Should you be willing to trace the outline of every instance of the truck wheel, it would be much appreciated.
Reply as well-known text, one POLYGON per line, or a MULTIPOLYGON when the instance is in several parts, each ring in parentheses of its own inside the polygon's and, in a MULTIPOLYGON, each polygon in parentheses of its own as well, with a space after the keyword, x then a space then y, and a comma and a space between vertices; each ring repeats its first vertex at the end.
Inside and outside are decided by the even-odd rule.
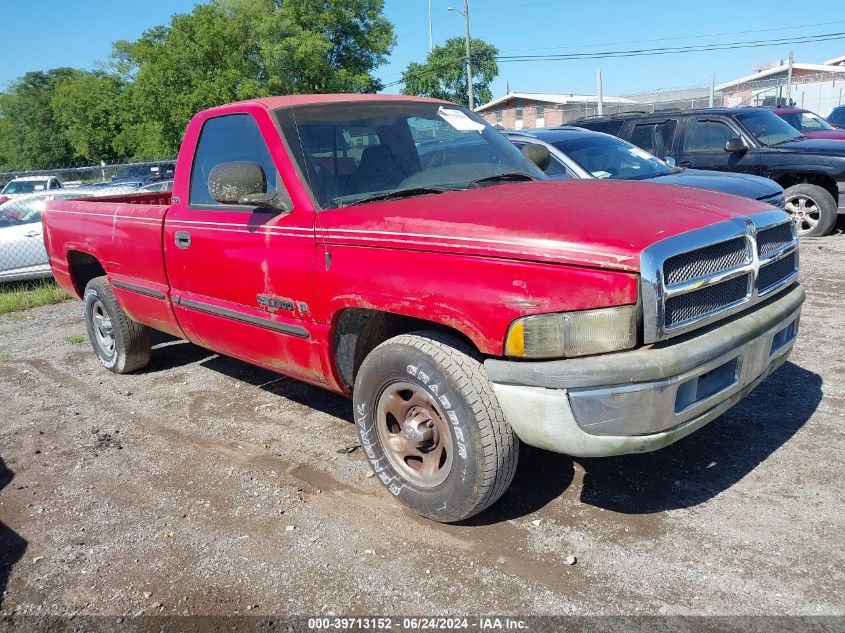
POLYGON ((820 186, 802 183, 794 185, 785 190, 785 210, 791 214, 795 221, 799 236, 806 237, 811 237, 828 235, 833 229, 837 220, 837 203, 833 196, 825 189, 820 186))
POLYGON ((151 341, 149 328, 130 319, 119 305, 106 276, 101 276, 92 280, 87 284, 83 298, 87 333, 95 353, 103 366, 115 373, 123 374, 142 368, 149 363, 151 351, 151 341))
POLYGON ((505 420, 490 382, 482 366, 458 340, 438 332, 427 331, 397 336, 377 346, 364 360, 356 378, 353 398, 357 433, 372 468, 383 484, 400 502, 421 515, 442 522, 460 521, 479 513, 497 500, 509 486, 517 465, 519 441, 505 420))

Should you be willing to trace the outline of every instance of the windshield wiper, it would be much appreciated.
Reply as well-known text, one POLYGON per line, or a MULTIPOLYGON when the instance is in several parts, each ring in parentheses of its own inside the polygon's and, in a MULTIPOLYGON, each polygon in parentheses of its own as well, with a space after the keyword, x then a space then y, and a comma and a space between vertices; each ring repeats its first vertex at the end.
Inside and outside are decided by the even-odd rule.
POLYGON ((429 194, 438 194, 450 191, 450 189, 431 187, 412 187, 414 188, 399 189, 376 194, 364 197, 353 201, 341 206, 351 206, 393 199, 397 199, 410 197, 429 194))
POLYGON ((796 142, 808 137, 801 136, 796 138, 790 138, 779 141, 768 146, 773 147, 792 142, 796 142))
POLYGON ((468 188, 474 185, 497 182, 509 182, 532 181, 537 180, 537 178, 521 172, 505 172, 472 180, 465 185, 468 188))

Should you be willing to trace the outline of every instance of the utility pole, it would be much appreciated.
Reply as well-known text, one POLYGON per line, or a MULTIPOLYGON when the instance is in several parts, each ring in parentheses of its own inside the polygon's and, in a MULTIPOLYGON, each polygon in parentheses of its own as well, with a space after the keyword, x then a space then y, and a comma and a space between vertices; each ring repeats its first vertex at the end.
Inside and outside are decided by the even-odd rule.
POLYGON ((711 73, 710 80, 709 104, 709 107, 712 108, 714 107, 715 97, 715 73, 711 73))
POLYGON ((785 106, 787 107, 791 106, 791 97, 792 85, 793 73, 794 55, 794 51, 790 50, 789 54, 788 63, 787 77, 786 96, 786 102, 785 106))
POLYGON ((428 0, 428 4, 429 38, 429 53, 431 53, 433 49, 432 23, 432 15, 431 0, 428 0))
POLYGON ((474 111, 474 93, 472 76, 471 57, 471 42, 469 16, 468 0, 464 0, 464 10, 462 11, 453 7, 448 7, 447 11, 454 11, 462 14, 465 18, 465 41, 466 63, 466 68, 468 84, 468 95, 469 109, 474 111))
POLYGON ((600 69, 597 69, 596 74, 596 83, 597 105, 597 114, 602 116, 603 112, 603 99, 602 74, 600 69))

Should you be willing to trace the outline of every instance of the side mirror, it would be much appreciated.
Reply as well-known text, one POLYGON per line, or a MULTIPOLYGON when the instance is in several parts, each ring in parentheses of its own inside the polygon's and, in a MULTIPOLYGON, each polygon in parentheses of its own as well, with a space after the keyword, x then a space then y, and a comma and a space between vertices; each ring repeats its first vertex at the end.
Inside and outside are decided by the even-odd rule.
POLYGON ((748 147, 742 139, 737 137, 738 138, 732 138, 727 141, 725 145, 725 151, 731 153, 736 153, 743 152, 747 151, 748 147))
POLYGON ((528 143, 520 150, 524 157, 536 165, 540 170, 545 171, 549 166, 551 157, 548 148, 543 145, 532 143, 528 143))
POLYGON ((209 192, 214 200, 221 204, 235 204, 270 208, 285 212, 289 210, 286 204, 274 193, 267 194, 267 179, 263 168, 256 163, 244 161, 217 164, 209 173, 208 186, 209 192))
POLYGON ((671 167, 675 167, 676 165, 676 159, 671 156, 667 156, 663 159, 665 163, 671 167))

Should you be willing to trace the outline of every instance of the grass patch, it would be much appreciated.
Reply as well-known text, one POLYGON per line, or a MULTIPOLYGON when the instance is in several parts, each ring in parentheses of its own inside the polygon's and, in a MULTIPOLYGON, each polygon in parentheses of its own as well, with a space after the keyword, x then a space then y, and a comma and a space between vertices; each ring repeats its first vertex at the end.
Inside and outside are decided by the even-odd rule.
POLYGON ((74 334, 65 338, 67 342, 72 345, 78 345, 83 343, 88 340, 87 336, 83 335, 74 334))
POLYGON ((9 356, 8 352, 0 351, 0 363, 5 362, 9 360, 9 356))
POLYGON ((60 303, 70 299, 69 295, 52 280, 43 280, 30 282, 0 284, 0 314, 12 313, 30 309, 35 307, 60 303))

